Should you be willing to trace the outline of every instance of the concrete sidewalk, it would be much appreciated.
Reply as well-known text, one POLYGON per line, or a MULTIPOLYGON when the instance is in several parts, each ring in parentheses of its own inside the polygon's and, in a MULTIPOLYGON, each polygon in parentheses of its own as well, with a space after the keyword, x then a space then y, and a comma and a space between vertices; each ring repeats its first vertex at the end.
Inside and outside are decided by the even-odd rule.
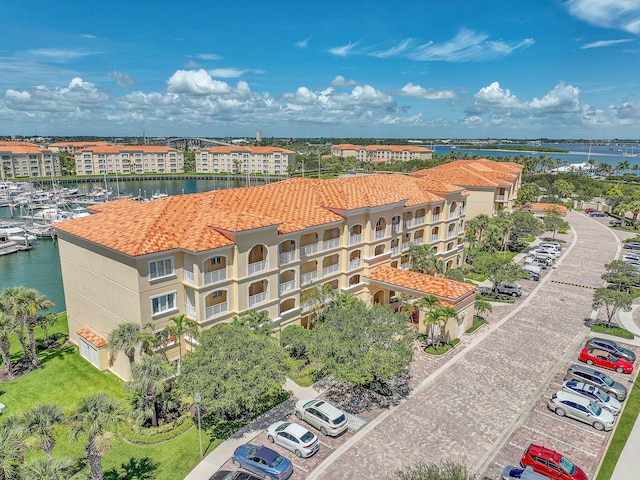
POLYGON ((290 415, 297 400, 303 398, 315 398, 322 392, 321 387, 302 387, 298 385, 292 380, 287 377, 284 389, 291 393, 291 398, 276 407, 263 415, 248 425, 226 440, 205 457, 185 478, 185 480, 209 480, 211 476, 229 460, 238 446, 248 443, 271 424, 290 415))

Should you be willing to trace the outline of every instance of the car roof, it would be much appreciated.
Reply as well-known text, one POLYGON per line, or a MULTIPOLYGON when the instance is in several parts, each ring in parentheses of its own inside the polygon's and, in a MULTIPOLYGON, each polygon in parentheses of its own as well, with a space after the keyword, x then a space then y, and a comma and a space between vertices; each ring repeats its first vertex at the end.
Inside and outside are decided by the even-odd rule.
POLYGON ((565 381, 564 384, 567 387, 572 389, 573 390, 579 390, 584 391, 595 392, 596 389, 597 391, 597 387, 593 386, 593 385, 582 382, 576 381, 565 381))
POLYGON ((534 455, 541 456, 547 459, 550 459, 555 462, 557 465, 562 457, 562 455, 555 451, 536 444, 530 444, 528 451, 529 454, 534 455))
POLYGON ((590 342, 597 342, 613 346, 617 346, 619 345, 615 342, 614 341, 598 337, 594 337, 587 340, 590 342))
POLYGON ((586 407, 592 402, 584 397, 571 392, 563 391, 558 391, 556 394, 556 399, 563 401, 571 401, 579 404, 586 407))
POLYGON ((262 446, 256 451, 255 456, 264 460, 269 464, 273 464, 276 458, 280 456, 279 453, 265 446, 262 446))
POLYGON ((285 431, 299 438, 303 436, 307 431, 308 433, 308 429, 296 423, 293 423, 293 422, 288 424, 284 430, 285 431))
POLYGON ((334 406, 329 403, 322 400, 317 403, 313 406, 316 408, 333 417, 339 416, 339 415, 343 414, 343 412, 334 406))

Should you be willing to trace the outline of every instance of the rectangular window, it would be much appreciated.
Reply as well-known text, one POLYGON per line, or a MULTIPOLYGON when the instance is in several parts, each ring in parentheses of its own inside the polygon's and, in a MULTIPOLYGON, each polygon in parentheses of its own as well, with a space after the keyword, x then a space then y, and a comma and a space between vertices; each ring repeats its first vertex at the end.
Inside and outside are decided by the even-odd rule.
POLYGON ((173 275, 175 274, 174 270, 173 259, 172 257, 153 261, 149 261, 149 279, 152 280, 173 275))
POLYGON ((152 298, 151 300, 152 306, 152 315, 157 315, 177 309, 176 308, 176 293, 174 292, 172 293, 152 298))

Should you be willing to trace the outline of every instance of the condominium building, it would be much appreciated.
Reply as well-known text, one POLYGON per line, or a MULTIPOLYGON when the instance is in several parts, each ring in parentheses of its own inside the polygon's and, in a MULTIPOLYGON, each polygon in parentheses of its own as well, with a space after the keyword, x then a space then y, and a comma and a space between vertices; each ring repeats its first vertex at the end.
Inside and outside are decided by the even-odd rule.
POLYGON ((68 142, 58 142, 50 143, 48 146, 49 149, 55 152, 64 152, 74 154, 78 151, 88 148, 100 146, 112 145, 111 143, 102 141, 72 141, 68 142))
POLYGON ((331 145, 331 155, 347 158, 345 157, 355 157, 357 161, 376 163, 388 163, 392 161, 407 161, 417 159, 424 160, 428 160, 432 159, 433 151, 425 147, 409 145, 384 145, 358 146, 350 144, 331 145))
MULTIPOLYGON (((461 265, 468 193, 463 187, 399 174, 377 174, 327 180, 298 178, 265 185, 175 196, 144 203, 123 199, 93 206, 93 215, 56 224, 65 297, 71 340, 80 346, 81 355, 101 370, 110 369, 124 379, 131 374, 126 356, 120 355, 112 366, 107 362, 108 334, 119 325, 128 322, 143 326, 150 323, 156 331, 172 323, 169 318, 184 314, 204 329, 226 322, 251 309, 266 310, 276 331, 290 324, 310 325, 317 312, 318 292, 330 289, 353 294, 369 303, 391 304, 403 293, 417 298, 431 293, 458 311, 458 320, 447 325, 446 337, 457 337, 472 324, 475 286, 411 271, 409 249, 412 244, 428 245, 449 269, 461 265)), ((171 359, 178 355, 173 338, 165 351, 171 359)), ((192 346, 197 342, 188 338, 184 341, 192 346)))
POLYGON ((184 169, 184 152, 173 148, 162 146, 126 146, 104 145, 95 145, 81 148, 75 152, 76 175, 122 174, 124 175, 133 174, 164 173, 182 173, 184 169))
POLYGON ((7 141, 5 142, 0 142, 0 180, 6 180, 20 178, 47 177, 61 175, 58 153, 32 143, 7 141))
POLYGON ((196 150, 196 171, 202 173, 215 173, 254 174, 271 175, 286 175, 288 165, 295 165, 295 151, 274 147, 241 146, 218 146, 196 150))
POLYGON ((459 160, 441 165, 436 167, 414 172, 412 176, 432 181, 447 181, 463 187, 469 192, 467 217, 472 218, 480 214, 493 216, 500 211, 512 212, 522 180, 523 165, 512 162, 498 162, 486 159, 477 159, 475 160, 459 160))

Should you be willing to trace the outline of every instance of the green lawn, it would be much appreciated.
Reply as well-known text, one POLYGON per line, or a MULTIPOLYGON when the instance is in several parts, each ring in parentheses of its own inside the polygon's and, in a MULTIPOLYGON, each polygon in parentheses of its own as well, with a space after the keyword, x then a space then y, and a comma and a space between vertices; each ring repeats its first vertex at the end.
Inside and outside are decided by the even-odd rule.
MULTIPOLYGON (((61 405, 68 412, 72 410, 82 397, 101 391, 105 391, 126 402, 126 394, 123 388, 123 382, 112 374, 99 371, 79 356, 76 345, 68 345, 40 353, 39 356, 43 364, 41 368, 10 382, 0 383, 0 402, 4 403, 7 407, 0 419, 5 419, 12 415, 17 414, 38 403, 55 403, 61 405)), ((199 462, 199 445, 197 428, 193 427, 175 439, 157 445, 145 446, 130 445, 116 434, 109 452, 103 459, 103 466, 105 470, 127 462, 132 457, 149 457, 159 465, 156 474, 156 480, 172 480, 185 477, 199 462)), ((84 457, 84 445, 82 441, 71 442, 66 429, 62 426, 56 429, 57 444, 54 450, 54 457, 84 457)), ((22 358, 22 351, 17 339, 12 339, 12 361, 22 358)), ((221 440, 210 442, 208 434, 203 431, 203 446, 208 454, 221 440)), ((48 333, 67 333, 66 317, 63 315, 60 322, 48 333)), ((44 454, 37 451, 28 454, 27 458, 44 454)), ((38 328, 36 337, 43 338, 42 332, 38 328)))
POLYGON ((640 390, 634 385, 627 399, 623 412, 618 420, 618 425, 600 469, 597 476, 596 480, 607 480, 611 479, 615 466, 632 430, 640 412, 640 390))

